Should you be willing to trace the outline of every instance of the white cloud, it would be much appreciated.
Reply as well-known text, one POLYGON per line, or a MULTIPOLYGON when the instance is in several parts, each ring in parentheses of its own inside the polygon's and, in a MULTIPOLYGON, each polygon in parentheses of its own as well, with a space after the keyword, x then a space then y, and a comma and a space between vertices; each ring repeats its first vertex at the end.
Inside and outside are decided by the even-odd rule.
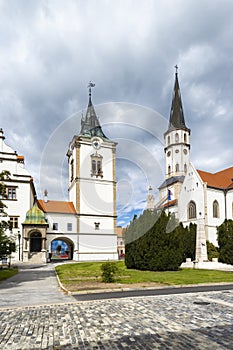
POLYGON ((66 1, 65 6, 63 0, 19 1, 0 1, 1 20, 0 25, 0 120, 9 144, 20 154, 25 154, 27 168, 36 180, 39 193, 48 187, 50 197, 61 198, 66 197, 66 174, 64 160, 69 141, 80 129, 81 110, 87 108, 87 83, 92 79, 96 84, 93 99, 101 122, 109 136, 119 140, 119 156, 122 158, 120 140, 129 143, 123 155, 128 161, 124 168, 118 167, 118 177, 127 180, 132 190, 131 198, 119 195, 120 206, 127 200, 128 206, 124 211, 137 211, 144 206, 148 183, 156 189, 161 183, 164 169, 163 134, 166 129, 170 109, 173 84, 173 66, 177 63, 179 67, 179 78, 187 125, 192 129, 192 159, 195 165, 210 171, 232 165, 231 146, 232 142, 231 131, 233 103, 232 90, 233 49, 231 44, 233 29, 232 15, 233 4, 226 0, 212 0, 194 1, 176 0, 152 1, 120 0, 116 2, 104 0, 96 1, 66 1), (57 180, 52 181, 49 172, 58 174, 57 180), (76 117, 66 119, 76 111, 76 117), (54 158, 54 144, 58 152, 54 158))

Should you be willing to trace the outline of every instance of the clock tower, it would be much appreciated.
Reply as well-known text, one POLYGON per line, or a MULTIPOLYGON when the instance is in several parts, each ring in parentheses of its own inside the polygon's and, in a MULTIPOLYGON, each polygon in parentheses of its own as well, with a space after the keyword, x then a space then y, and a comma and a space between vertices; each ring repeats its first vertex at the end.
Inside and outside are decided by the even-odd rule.
POLYGON ((83 116, 81 120, 81 129, 79 134, 74 136, 71 142, 67 153, 69 169, 69 201, 73 202, 78 215, 77 227, 78 237, 76 256, 76 260, 82 261, 93 260, 111 260, 118 259, 117 250, 116 201, 116 143, 108 139, 101 127, 92 102, 92 89, 95 85, 89 82, 89 101, 85 117, 83 116))

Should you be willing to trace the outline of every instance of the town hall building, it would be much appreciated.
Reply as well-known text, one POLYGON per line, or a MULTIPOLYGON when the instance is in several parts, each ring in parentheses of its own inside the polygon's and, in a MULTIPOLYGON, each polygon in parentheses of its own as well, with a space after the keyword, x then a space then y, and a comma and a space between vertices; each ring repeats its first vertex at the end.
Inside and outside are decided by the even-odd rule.
POLYGON ((68 202, 48 200, 48 193, 45 189, 44 199, 37 199, 32 177, 24 167, 24 157, 19 155, 4 143, 4 132, 0 129, 0 171, 7 170, 11 173, 6 183, 6 196, 2 200, 7 206, 8 219, 12 222, 11 234, 16 238, 17 252, 13 257, 13 261, 22 261, 32 263, 46 263, 53 255, 53 241, 60 241, 59 249, 61 254, 62 246, 66 247, 62 254, 68 259, 79 261, 118 260, 117 242, 116 185, 116 142, 110 140, 103 132, 94 108, 91 95, 94 84, 89 83, 89 101, 86 114, 81 121, 81 129, 78 135, 75 135, 69 145, 67 153, 69 171, 68 202))

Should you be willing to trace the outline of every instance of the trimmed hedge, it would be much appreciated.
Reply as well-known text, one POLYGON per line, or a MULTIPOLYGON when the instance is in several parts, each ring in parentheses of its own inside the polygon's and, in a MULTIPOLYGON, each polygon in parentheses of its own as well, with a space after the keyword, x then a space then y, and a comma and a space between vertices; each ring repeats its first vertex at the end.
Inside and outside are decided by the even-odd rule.
MULTIPOLYGON (((154 216, 157 220, 148 231, 132 242, 132 227, 129 227, 129 231, 131 235, 130 239, 126 245, 125 263, 127 267, 141 270, 162 271, 173 271, 178 270, 181 264, 185 259, 187 257, 194 259, 195 249, 196 225, 191 225, 190 228, 184 228, 182 224, 178 224, 173 215, 167 215, 163 211, 159 216, 156 212, 154 216)), ((141 218, 133 221, 133 227, 138 231, 137 222, 138 220, 139 227, 143 227, 142 222, 144 222, 143 215, 148 216, 148 212, 142 214, 141 218)), ((126 243, 127 241, 128 228, 126 231, 126 243)))

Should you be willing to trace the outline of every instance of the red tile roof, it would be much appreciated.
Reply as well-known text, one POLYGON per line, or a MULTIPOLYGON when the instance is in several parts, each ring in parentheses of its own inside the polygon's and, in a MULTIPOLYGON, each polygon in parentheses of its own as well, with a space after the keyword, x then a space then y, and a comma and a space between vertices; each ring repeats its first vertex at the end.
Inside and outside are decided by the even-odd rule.
POLYGON ((58 201, 53 201, 49 200, 46 202, 45 202, 42 200, 38 200, 37 202, 40 209, 47 213, 59 213, 72 214, 76 214, 76 211, 72 202, 58 201))
POLYGON ((203 182, 206 182, 208 186, 216 188, 225 189, 229 188, 233 188, 233 167, 229 167, 231 168, 228 168, 216 173, 211 173, 200 170, 197 170, 203 182))
POLYGON ((159 207, 162 208, 167 208, 173 206, 177 204, 177 199, 173 199, 175 200, 165 201, 167 202, 163 204, 159 207))

